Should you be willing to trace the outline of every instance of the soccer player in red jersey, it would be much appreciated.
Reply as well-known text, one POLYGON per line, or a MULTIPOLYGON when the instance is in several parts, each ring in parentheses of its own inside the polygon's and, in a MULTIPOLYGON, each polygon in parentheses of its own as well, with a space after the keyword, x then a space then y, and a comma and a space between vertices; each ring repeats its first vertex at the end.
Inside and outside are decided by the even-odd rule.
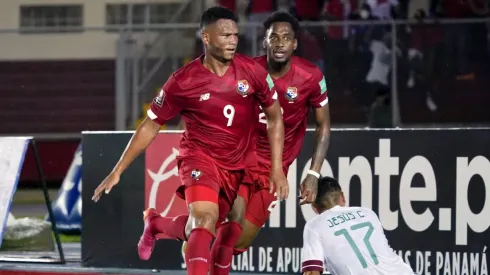
MULTIPOLYGON (((301 150, 306 130, 308 113, 312 108, 316 121, 316 144, 311 163, 307 176, 301 184, 301 204, 310 203, 314 201, 316 197, 318 180, 320 176, 320 170, 324 161, 329 143, 330 129, 329 111, 326 82, 322 72, 313 64, 299 57, 292 55, 297 46, 296 37, 299 31, 299 25, 296 19, 288 13, 282 12, 277 12, 270 15, 263 25, 266 32, 264 43, 267 55, 253 58, 267 70, 273 79, 280 104, 282 108, 285 133, 283 160, 283 171, 287 175, 288 169, 301 150)), ((242 234, 236 246, 235 255, 246 251, 268 219, 271 211, 277 203, 277 198, 270 193, 268 175, 273 166, 269 157, 273 149, 267 140, 267 125, 266 116, 262 109, 256 124, 256 152, 258 159, 258 166, 250 169, 253 177, 246 177, 245 182, 254 182, 252 189, 242 183, 232 212, 239 215, 231 218, 242 223, 242 234), (246 207, 245 217, 238 216, 245 211, 246 207)))
MULTIPOLYGON (((151 142, 158 133, 160 126, 180 112, 187 126, 181 142, 178 160, 179 174, 183 184, 177 191, 188 203, 189 215, 174 217, 162 217, 153 209, 146 210, 144 215, 145 227, 138 246, 139 258, 148 259, 153 249, 156 234, 161 232, 176 239, 186 240, 189 249, 186 255, 187 274, 207 274, 211 252, 210 245, 214 236, 217 221, 223 219, 230 210, 235 199, 249 159, 253 126, 250 122, 256 117, 256 105, 261 104, 267 117, 269 140, 271 144, 271 163, 270 180, 280 200, 288 196, 288 188, 282 165, 282 156, 284 136, 284 128, 279 105, 273 82, 266 70, 250 58, 235 53, 238 41, 238 29, 235 15, 228 9, 221 7, 214 7, 205 11, 201 18, 201 35, 205 50, 205 54, 177 71, 167 80, 160 93, 153 101, 147 117, 136 131, 119 161, 109 175, 94 192, 93 200, 97 202, 103 193, 108 193, 119 181, 120 175, 130 164, 151 142)), ((232 254, 234 245, 241 232, 241 225, 235 222, 230 222, 216 230, 216 240, 213 244, 213 259, 222 257, 222 254, 232 254)))

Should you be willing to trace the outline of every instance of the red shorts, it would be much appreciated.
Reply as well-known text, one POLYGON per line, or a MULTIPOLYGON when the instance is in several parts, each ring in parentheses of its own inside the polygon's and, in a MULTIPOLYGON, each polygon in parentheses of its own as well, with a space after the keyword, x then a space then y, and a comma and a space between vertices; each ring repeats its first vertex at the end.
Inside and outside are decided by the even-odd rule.
MULTIPOLYGON (((269 181, 270 175, 270 171, 262 169, 254 169, 253 173, 244 177, 244 182, 247 180, 255 182, 252 184, 241 184, 239 190, 238 195, 244 198, 247 202, 247 208, 245 218, 250 222, 259 227, 262 227, 268 220, 271 212, 274 208, 278 201, 274 193, 270 193, 270 186, 269 181)), ((282 167, 286 176, 289 169, 287 167, 282 167)))
POLYGON ((218 204, 219 208, 219 219, 223 220, 230 211, 233 204, 236 198, 239 186, 243 179, 244 171, 242 170, 234 171, 221 168, 215 165, 214 161, 208 157, 198 156, 182 158, 178 160, 179 175, 183 185, 177 189, 177 193, 181 198, 186 200, 187 205, 197 201, 209 201, 218 204))

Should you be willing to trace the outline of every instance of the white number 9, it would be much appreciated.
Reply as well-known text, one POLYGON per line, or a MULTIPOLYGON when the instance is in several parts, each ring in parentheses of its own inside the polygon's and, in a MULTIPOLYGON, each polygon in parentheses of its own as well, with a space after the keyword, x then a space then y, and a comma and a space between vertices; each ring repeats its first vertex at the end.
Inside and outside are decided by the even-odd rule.
MULTIPOLYGON (((265 124, 267 124, 267 118, 264 112, 261 112, 259 115, 259 122, 265 124)), ((283 116, 284 112, 284 111, 282 107, 281 108, 281 113, 283 116)), ((260 106, 259 107, 262 111, 262 107, 260 106)))
POLYGON ((231 105, 226 105, 223 110, 223 115, 228 119, 227 126, 228 127, 230 127, 232 125, 234 116, 235 114, 235 108, 231 105))

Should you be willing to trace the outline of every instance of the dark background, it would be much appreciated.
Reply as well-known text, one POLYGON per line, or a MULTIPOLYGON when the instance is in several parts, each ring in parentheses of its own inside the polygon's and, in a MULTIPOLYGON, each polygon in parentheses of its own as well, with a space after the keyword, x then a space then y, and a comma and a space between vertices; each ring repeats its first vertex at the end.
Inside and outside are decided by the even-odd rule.
MULTIPOLYGON (((476 156, 490 157, 490 129, 474 129, 467 130, 345 130, 333 131, 327 158, 335 176, 338 176, 338 165, 339 157, 349 157, 351 161, 355 156, 363 156, 370 162, 373 176, 373 210, 378 213, 378 178, 374 173, 375 157, 379 156, 379 139, 391 139, 391 157, 399 157, 399 175, 391 177, 390 205, 391 210, 399 210, 399 181, 404 167, 410 158, 419 155, 428 159, 434 171, 437 184, 437 200, 432 202, 412 202, 413 210, 420 215, 427 207, 434 214, 434 221, 428 229, 422 232, 415 232, 407 226, 400 210, 398 227, 392 231, 385 231, 390 244, 396 250, 412 250, 412 260, 416 260, 413 250, 432 251, 430 271, 435 272, 435 252, 457 251, 482 252, 483 247, 490 244, 490 236, 485 233, 474 233, 468 227, 468 246, 455 246, 455 231, 456 157, 468 157, 469 161, 476 156), (438 213, 440 208, 451 208, 452 216, 452 231, 438 231, 438 213)), ((181 269, 181 243, 169 240, 157 242, 154 254, 149 261, 142 261, 138 259, 136 246, 143 228, 142 213, 144 209, 144 156, 140 156, 122 176, 120 184, 114 188, 109 196, 104 196, 97 205, 91 201, 94 189, 112 169, 132 134, 84 134, 83 139, 84 152, 83 157, 83 217, 82 250, 83 266, 102 267, 117 267, 175 269, 181 269)), ((254 243, 254 247, 302 247, 302 230, 305 223, 299 206, 297 206, 297 228, 264 228, 254 243)), ((476 214, 480 212, 485 202, 485 185, 480 177, 472 177, 468 197, 472 211, 476 214)), ((308 132, 301 152, 297 159, 297 183, 299 186, 302 169, 310 158, 314 142, 314 132, 308 132)), ((360 205, 360 180, 355 175, 351 180, 349 201, 352 206, 360 205)), ((419 174, 412 178, 412 187, 424 187, 423 179, 419 174)), ((284 211, 281 211, 281 225, 284 225, 284 211)), ((259 254, 256 248, 253 253, 259 254)))

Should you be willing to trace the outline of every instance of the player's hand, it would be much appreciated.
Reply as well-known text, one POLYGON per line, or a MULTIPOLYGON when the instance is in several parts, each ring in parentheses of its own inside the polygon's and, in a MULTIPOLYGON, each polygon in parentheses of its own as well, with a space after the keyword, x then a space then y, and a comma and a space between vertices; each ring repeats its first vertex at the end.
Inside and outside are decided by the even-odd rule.
POLYGON ((300 186, 300 205, 309 204, 309 203, 313 203, 316 198, 318 189, 318 178, 312 175, 307 175, 305 179, 302 182, 300 186))
POLYGON ((94 202, 98 202, 100 199, 103 193, 108 194, 115 185, 119 183, 120 178, 119 174, 112 172, 114 173, 109 174, 95 190, 92 199, 94 202))
POLYGON ((283 171, 282 170, 282 169, 271 170, 270 181, 270 193, 276 192, 276 195, 279 200, 283 200, 287 199, 289 192, 289 187, 286 176, 285 176, 283 171))

